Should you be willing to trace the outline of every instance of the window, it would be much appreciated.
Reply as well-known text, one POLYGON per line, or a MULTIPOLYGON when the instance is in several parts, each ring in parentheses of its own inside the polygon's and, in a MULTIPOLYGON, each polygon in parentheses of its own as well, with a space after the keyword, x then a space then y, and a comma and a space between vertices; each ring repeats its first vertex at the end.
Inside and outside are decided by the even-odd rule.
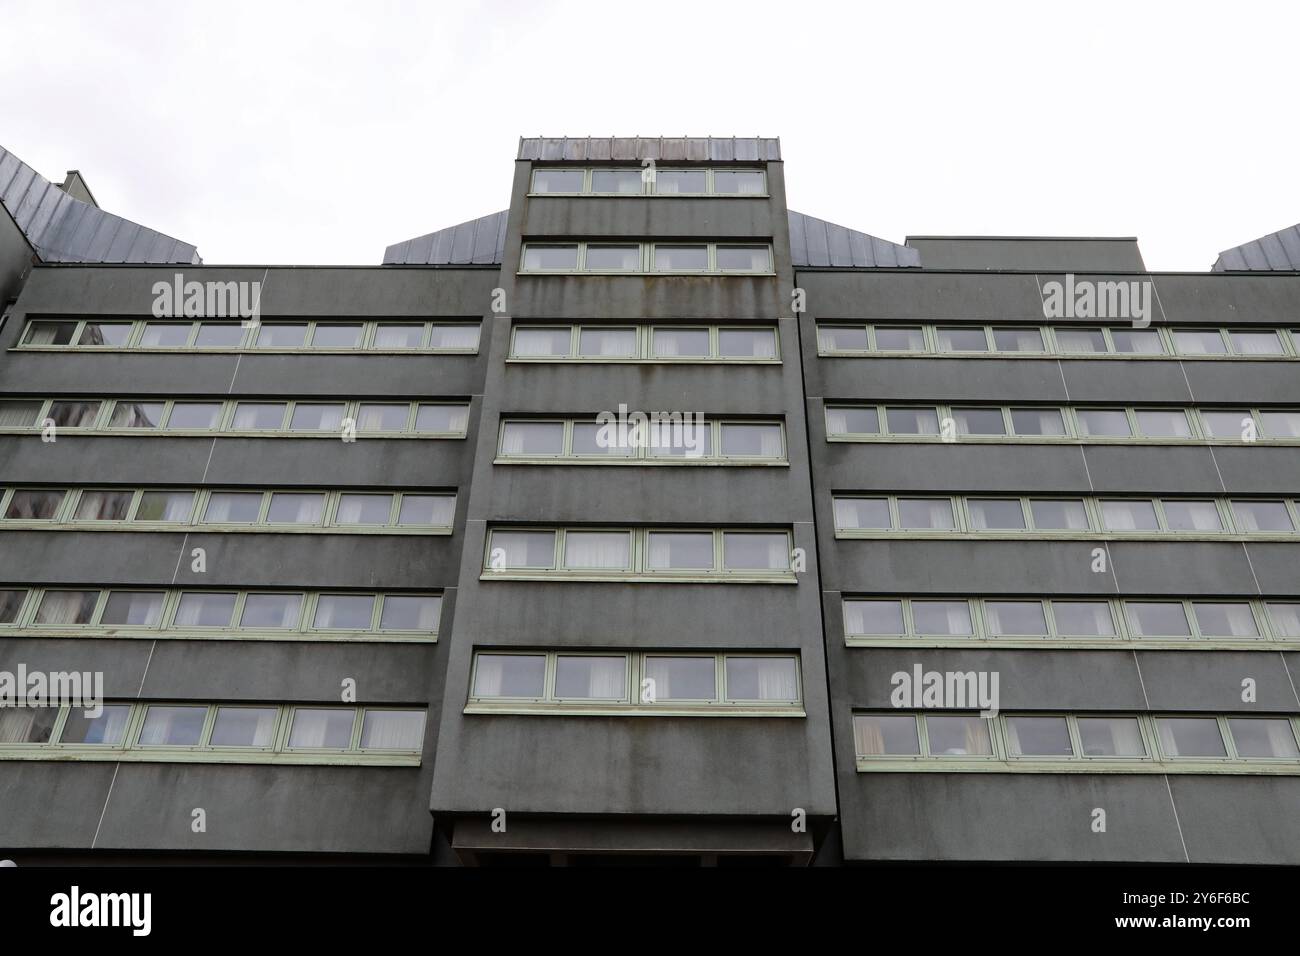
POLYGON ((653 270, 657 272, 700 272, 708 270, 709 248, 705 245, 680 245, 658 244, 653 248, 653 270))
POLYGON ((904 618, 902 601, 891 600, 844 599, 843 605, 846 633, 853 635, 899 636, 907 634, 904 618))
POLYGON ((555 687, 555 698, 560 699, 591 700, 623 700, 627 695, 627 658, 622 656, 607 656, 558 654, 556 658, 555 687))
POLYGON ((777 348, 775 328, 695 325, 685 326, 569 326, 552 327, 516 326, 513 331, 510 358, 515 361, 702 362, 727 361, 750 362, 777 362, 777 348))
POLYGON ((26 590, 0 589, 0 625, 10 625, 15 623, 25 602, 26 590))
POLYGON ((648 686, 650 702, 667 701, 710 701, 718 699, 717 676, 717 659, 712 656, 672 656, 646 655, 645 678, 653 683, 648 686))
POLYGON ((1217 719, 1196 717, 1161 717, 1156 719, 1160 748, 1165 756, 1173 758, 1181 757, 1220 758, 1227 756, 1223 737, 1217 719))
POLYGON ((877 326, 874 330, 874 334, 876 349, 880 351, 925 351, 924 334, 921 327, 900 326, 888 327, 877 326))
POLYGON ((1177 329, 1172 332, 1176 351, 1181 354, 1193 356, 1198 355, 1218 355, 1227 353, 1227 348, 1220 330, 1177 329))
POLYGON ((312 347, 316 349, 358 349, 361 345, 366 326, 360 323, 317 323, 311 337, 312 347))
POLYGON ((1147 437, 1164 438, 1188 438, 1192 434, 1186 411, 1179 409, 1138 409, 1136 415, 1139 431, 1147 437))
POLYGON ((1017 435, 1054 436, 1063 436, 1067 433, 1061 410, 1056 408, 1014 408, 1010 411, 1013 433, 1017 435))
POLYGON ((696 195, 708 192, 708 173, 704 170, 672 170, 658 169, 654 181, 654 192, 659 195, 696 195))
POLYGON ((534 167, 532 174, 531 195, 651 196, 706 195, 741 198, 766 196, 765 172, 761 169, 659 168, 648 173, 639 167, 534 167))
POLYGON ((838 352, 851 351, 868 351, 867 328, 858 326, 836 326, 818 325, 817 331, 820 348, 824 351, 838 352))
POLYGON ((900 528, 918 530, 947 530, 955 527, 951 500, 946 498, 899 498, 897 503, 900 528))
POLYGON ((1162 502, 1166 525, 1170 530, 1184 532, 1218 532, 1224 529, 1215 501, 1209 500, 1167 499, 1162 502))
POLYGON ((99 596, 97 591, 46 591, 38 609, 34 623, 38 625, 57 626, 75 625, 89 623, 94 612, 99 596))
POLYGON ((861 756, 918 756, 920 752, 917 718, 912 715, 854 715, 854 731, 856 751, 861 756))
POLYGON ((45 491, 29 489, 19 489, 12 492, 9 503, 3 516, 8 519, 46 520, 53 519, 64 499, 65 491, 45 491))
POLYGON ((532 184, 532 193, 548 193, 577 194, 583 192, 585 176, 585 171, 581 169, 547 168, 534 169, 532 184))
POLYGON ((937 335, 938 351, 943 352, 983 352, 989 350, 984 328, 980 327, 941 327, 937 328, 937 335))
POLYGON ((586 267, 588 271, 634 272, 641 269, 641 251, 639 246, 635 244, 628 245, 587 243, 586 252, 586 267))
POLYGON ((1274 439, 1295 439, 1300 438, 1300 411, 1261 411, 1260 418, 1263 436, 1274 439))
POLYGON ((214 492, 209 495, 203 519, 204 523, 250 524, 256 522, 260 514, 263 497, 261 492, 214 492))
POLYGON ((937 756, 989 756, 993 753, 986 719, 974 716, 951 716, 927 715, 925 722, 930 754, 937 756))
POLYGON ((422 348, 425 332, 425 325, 415 323, 378 323, 375 328, 374 345, 376 349, 398 351, 416 350, 422 348))
POLYGON ((606 194, 638 195, 642 193, 644 188, 641 169, 598 169, 591 172, 591 193, 606 194))
POLYGON ((773 360, 777 358, 776 335, 774 329, 749 329, 724 327, 718 329, 718 358, 758 360, 773 360))
POLYGON ((626 570, 631 568, 631 536, 629 532, 581 531, 570 530, 564 535, 564 567, 572 569, 593 569, 626 570))
POLYGON ((494 531, 490 538, 489 568, 494 570, 503 569, 546 569, 555 567, 555 531, 494 531))
POLYGON ((472 696, 480 698, 514 698, 539 699, 543 697, 547 657, 539 655, 478 654, 475 658, 475 675, 472 696))
POLYGON ((970 516, 972 528, 978 530, 1025 530, 1026 524, 1021 499, 973 499, 968 499, 968 512, 970 516))
POLYGON ((200 322, 194 338, 194 347, 199 348, 215 348, 230 349, 239 346, 244 338, 245 330, 240 322, 200 322))
POLYGON ((442 601, 440 597, 428 595, 386 595, 383 599, 382 612, 379 625, 381 631, 405 631, 435 633, 439 628, 442 601))
POLYGON ((710 355, 709 332, 708 328, 698 329, 674 329, 654 328, 652 332, 652 340, 653 354, 657 357, 701 357, 706 358, 710 355))
POLYGON ((282 428, 287 407, 286 403, 237 402, 232 427, 237 430, 270 430, 282 428))
POLYGON ((721 455, 726 458, 739 457, 785 460, 782 426, 778 423, 722 423, 720 427, 721 439, 721 455))
POLYGON ((765 245, 720 245, 716 246, 716 269, 725 272, 768 272, 772 270, 770 248, 765 245))
POLYGON ((564 454, 565 423, 561 422, 506 421, 502 425, 500 452, 502 456, 559 456, 564 454))
POLYGON ((1074 749, 1065 716, 1008 716, 1005 720, 1010 757, 1068 757, 1074 755, 1074 749))
POLYGON ((77 339, 77 345, 85 347, 113 347, 120 348, 126 345, 133 331, 133 322, 112 322, 86 321, 77 339))
POLYGON ((28 325, 23 341, 23 345, 34 346, 65 346, 71 344, 77 328, 77 322, 39 321, 32 321, 28 325))
POLYGON ((714 568, 713 535, 706 532, 683 532, 677 533, 651 532, 648 536, 649 551, 648 568, 660 570, 710 570, 714 568))
POLYGON ((412 710, 388 710, 366 709, 363 715, 359 745, 362 750, 381 751, 420 752, 422 745, 426 716, 424 711, 412 710))
POLYGON ((1245 440, 1254 426, 1253 418, 1248 408, 1239 410, 1202 410, 1199 417, 1208 436, 1215 439, 1234 440, 1245 440))
POLYGON ((844 530, 857 529, 888 529, 892 527, 889 502, 887 498, 844 498, 836 497, 834 501, 835 528, 844 530))
POLYGON ((765 174, 759 170, 729 171, 715 170, 713 174, 713 191, 718 194, 729 194, 758 196, 765 194, 765 174))
POLYGON ((194 492, 144 491, 141 495, 134 517, 134 521, 183 522, 189 519, 193 509, 194 492))
POLYGON ((579 355, 586 357, 634 357, 636 353, 636 330, 631 328, 614 329, 582 328, 579 335, 579 355))
POLYGON ((309 708, 299 707, 294 709, 288 745, 290 749, 322 749, 345 750, 350 745, 356 713, 351 709, 333 708, 309 708))
POLYGON ((875 435, 880 433, 880 422, 878 410, 873 407, 854 408, 850 407, 827 407, 825 412, 828 436, 845 435, 875 435))
POLYGON ((80 745, 118 747, 123 743, 128 721, 132 708, 127 705, 105 705, 99 717, 90 717, 82 710, 73 707, 68 711, 59 740, 62 745, 80 745))
POLYGON ((1154 329, 1111 329, 1111 339, 1116 353, 1150 355, 1158 355, 1164 353, 1163 341, 1158 330, 1154 329))
POLYGON ((1086 638, 1099 637, 1114 637, 1116 633, 1109 603, 1102 601, 1056 601, 1051 602, 1057 635, 1074 636, 1086 638))
POLYGON ((1042 602, 1038 601, 986 601, 984 605, 987 625, 992 636, 1047 636, 1048 630, 1042 602))
POLYGON ((1078 727, 1083 756, 1092 758, 1103 757, 1142 758, 1148 755, 1137 718, 1128 717, 1077 717, 1076 722, 1078 727))
POLYGON ((787 570, 791 564, 788 535, 780 533, 723 532, 723 569, 728 570, 787 570))
POLYGON ((1192 604, 1198 629, 1202 636, 1236 638, 1257 638, 1260 634, 1250 604, 1243 602, 1209 602, 1199 601, 1192 604))
POLYGON ((1078 409, 1075 414, 1079 425, 1079 434, 1084 437, 1130 437, 1132 433, 1127 414, 1123 409, 1078 409))
POLYGON ((992 331, 995 350, 999 352, 1025 352, 1040 353, 1044 351, 1042 332, 1038 328, 996 327, 992 331))
POLYGON ((799 701, 798 675, 795 660, 791 658, 770 656, 750 657, 727 655, 725 659, 726 696, 728 700, 777 701, 799 701))
POLYGON ((1130 632, 1136 637, 1191 637, 1191 632, 1183 605, 1176 602, 1150 602, 1128 601, 1125 604, 1130 632))
POLYGON ((370 630, 376 596, 369 594, 322 594, 318 599, 312 626, 317 629, 359 631, 370 630))
POLYGON ((958 435, 977 436, 1005 435, 1006 431, 1002 410, 998 408, 960 407, 953 406, 952 411, 958 435))
POLYGON ((100 620, 101 625, 120 627, 155 627, 161 622, 165 597, 165 592, 123 591, 114 590, 110 593, 100 620))
POLYGON ((53 401, 47 413, 47 417, 55 426, 68 428, 91 427, 98 416, 100 406, 100 402, 66 401, 53 401))
POLYGON ((1294 760, 1300 759, 1300 750, 1297 746, 1296 736, 1288 720, 1279 718, 1229 718, 1227 722, 1237 755, 1243 758, 1294 760))
POLYGON ((167 428, 180 429, 209 430, 216 427, 220 419, 223 406, 220 402, 174 402, 167 428))
POLYGON ((203 706, 165 706, 151 705, 146 708, 144 723, 139 735, 139 744, 143 746, 159 746, 192 747, 200 743, 208 708, 203 706))
POLYGON ((43 407, 43 401, 0 401, 0 428, 18 428, 29 427, 37 425, 40 419, 40 413, 43 407))
POLYGON ((1264 501, 1232 500, 1233 515, 1238 527, 1245 532, 1293 532, 1295 528, 1285 502, 1281 501, 1264 501))
POLYGON ((76 521, 121 521, 127 518, 134 496, 133 492, 85 490, 81 493, 74 516, 76 521))
POLYGON ((1103 526, 1108 531, 1128 532, 1139 531, 1154 531, 1159 529, 1154 503, 1148 500, 1104 499, 1101 503, 1103 526))
POLYGON ((914 434, 921 435, 939 435, 937 410, 933 408, 889 407, 886 411, 886 419, 889 432, 894 435, 914 434))
POLYGON ((1106 342, 1101 329, 1097 328, 1057 328, 1054 333, 1059 350, 1066 353, 1103 353, 1107 352, 1106 342))
POLYGON ((260 348, 300 348, 305 345, 309 326, 305 323, 265 323, 259 327, 256 338, 256 345, 260 348))
POLYGON ((165 402, 116 402, 107 427, 128 429, 139 428, 157 428, 161 426, 165 407, 165 402))
POLYGON ((571 328, 522 328, 516 327, 513 334, 513 343, 512 356, 517 357, 568 357, 571 353, 571 328))
POLYGON ((1229 330, 1228 337, 1234 353, 1247 356, 1276 355, 1284 355, 1284 350, 1277 332, 1272 330, 1229 330))
POLYGON ((912 606, 915 634, 929 636, 955 636, 966 637, 974 634, 969 604, 965 601, 941 600, 913 600, 912 606))
POLYGON ((771 245, 766 243, 644 242, 609 242, 592 240, 566 243, 542 242, 525 242, 521 260, 521 270, 526 273, 614 273, 709 274, 769 274, 772 269, 771 245))
POLYGON ((172 349, 183 348, 188 344, 193 326, 189 323, 145 323, 144 330, 140 340, 140 346, 145 348, 164 349, 172 349))
POLYGON ((242 707, 225 706, 216 708, 216 716, 210 742, 213 747, 242 747, 266 749, 273 745, 278 709, 273 707, 242 707))

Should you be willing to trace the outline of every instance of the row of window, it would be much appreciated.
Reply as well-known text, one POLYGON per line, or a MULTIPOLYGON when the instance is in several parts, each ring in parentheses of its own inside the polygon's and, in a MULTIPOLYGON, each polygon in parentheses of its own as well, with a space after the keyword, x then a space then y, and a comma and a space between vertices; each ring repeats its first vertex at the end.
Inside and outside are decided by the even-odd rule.
POLYGON ((484 579, 497 575, 554 576, 593 579, 634 576, 692 578, 713 576, 793 582, 791 540, 789 530, 761 530, 608 528, 600 529, 572 528, 525 529, 491 528, 484 559, 484 579))
POLYGON ((80 706, 42 707, 7 707, 0 710, 0 759, 192 760, 202 762, 396 763, 419 764, 427 711, 416 709, 298 705, 158 703, 120 703, 105 703, 100 714, 94 716, 80 706))
POLYGON ((859 495, 837 494, 832 498, 836 531, 838 537, 876 537, 878 533, 931 531, 957 535, 1017 532, 1034 532, 1063 537, 1079 537, 1080 531, 1122 535, 1217 535, 1294 534, 1300 526, 1300 501, 1288 499, 1223 498, 1039 497, 859 495))
POLYGON ((890 405, 826 405, 825 417, 828 440, 866 441, 889 438, 915 439, 919 436, 946 438, 1016 437, 1038 442, 1048 439, 1093 440, 1130 439, 1188 441, 1289 441, 1300 439, 1300 410, 1253 407, 1215 408, 1080 407, 1076 406, 890 405))
POLYGON ((161 351, 179 350, 264 351, 416 351, 462 353, 477 353, 481 326, 477 320, 454 322, 350 321, 302 320, 249 323, 234 319, 203 321, 183 321, 140 319, 80 319, 70 318, 29 320, 18 347, 37 348, 161 351))
POLYGON ((110 588, 44 588, 0 587, 0 632, 65 633, 77 636, 142 636, 146 637, 217 636, 286 639, 303 636, 345 638, 386 635, 435 639, 439 627, 442 595, 363 592, 110 588))
POLYGON ((787 654, 663 652, 590 652, 548 651, 516 652, 480 651, 475 653, 468 710, 568 712, 661 713, 666 711, 707 713, 774 711, 802 716, 799 656, 787 654))
POLYGON ((817 330, 820 355, 853 355, 903 352, 937 354, 1061 355, 1170 356, 1205 358, 1300 357, 1300 330, 1190 327, 1151 327, 1142 329, 1129 326, 960 325, 877 323, 819 323, 817 330))
POLYGON ((500 460, 580 460, 586 462, 646 461, 720 463, 783 462, 787 460, 782 422, 765 421, 720 421, 678 417, 635 423, 603 422, 581 419, 553 420, 526 419, 502 420, 498 453, 500 460))
POLYGON ((699 362, 703 361, 780 362, 776 328, 769 326, 752 327, 723 325, 661 326, 627 324, 620 326, 596 325, 514 326, 509 358, 520 361, 653 362, 699 362))
POLYGON ((243 434, 272 433, 337 437, 344 435, 370 436, 419 435, 433 437, 465 437, 470 407, 463 404, 369 401, 238 400, 36 399, 0 400, 0 430, 38 430, 48 427, 137 434, 161 431, 243 434))
POLYGON ((389 532, 450 533, 457 501, 454 493, 306 491, 253 491, 186 489, 11 488, 0 491, 0 529, 17 526, 43 527, 46 523, 89 529, 133 527, 143 530, 182 530, 215 526, 223 530, 260 530, 302 531, 320 529, 359 532, 382 529, 389 532))
POLYGON ((1097 771, 1099 765, 1133 772, 1200 771, 1220 766, 1226 770, 1271 767, 1288 772, 1300 772, 1300 754, 1293 717, 1134 715, 1004 714, 989 719, 972 714, 895 712, 854 714, 854 735, 859 770, 951 770, 953 762, 985 769, 1097 771))
POLYGON ((1046 639, 1160 642, 1214 641, 1219 642, 1300 642, 1300 603, 1280 601, 1173 599, 1051 599, 920 597, 844 597, 842 602, 846 642, 850 644, 888 644, 934 642, 956 644, 973 641, 1040 643, 1046 639))
POLYGON ((579 242, 524 242, 520 269, 525 272, 589 273, 609 274, 626 273, 768 274, 773 271, 771 244, 704 242, 626 242, 583 241, 579 242))
POLYGON ((761 197, 766 195, 765 173, 762 169, 662 168, 647 169, 626 167, 617 168, 541 167, 533 170, 531 192, 538 195, 692 196, 761 197))

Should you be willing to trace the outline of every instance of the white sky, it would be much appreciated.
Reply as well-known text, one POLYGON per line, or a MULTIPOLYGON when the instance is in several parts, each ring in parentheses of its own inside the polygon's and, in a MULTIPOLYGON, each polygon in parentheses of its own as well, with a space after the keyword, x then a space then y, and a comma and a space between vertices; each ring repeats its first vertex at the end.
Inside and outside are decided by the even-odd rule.
POLYGON ((1149 269, 1207 270, 1219 251, 1300 221, 1299 3, 1049 3, 691 2, 305 2, 0 0, 0 143, 56 182, 68 168, 80 168, 104 208, 195 244, 207 263, 379 263, 386 245, 506 207, 519 135, 780 135, 790 204, 798 210, 900 242, 909 234, 1137 235, 1149 269))

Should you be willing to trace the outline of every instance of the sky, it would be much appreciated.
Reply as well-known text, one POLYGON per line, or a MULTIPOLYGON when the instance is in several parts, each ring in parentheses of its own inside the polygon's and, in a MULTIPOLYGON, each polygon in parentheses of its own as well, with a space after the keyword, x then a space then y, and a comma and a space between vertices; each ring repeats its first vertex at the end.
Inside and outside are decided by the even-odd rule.
POLYGON ((518 136, 780 136, 789 204, 797 210, 901 243, 907 235, 1137 235, 1149 269, 1204 271, 1221 251, 1300 221, 1299 3, 1282 2, 844 2, 558 2, 385 2, 0 0, 6 52, 0 58, 0 143, 53 181, 79 168, 103 208, 196 245, 208 264, 376 264, 385 246, 507 207, 518 136))

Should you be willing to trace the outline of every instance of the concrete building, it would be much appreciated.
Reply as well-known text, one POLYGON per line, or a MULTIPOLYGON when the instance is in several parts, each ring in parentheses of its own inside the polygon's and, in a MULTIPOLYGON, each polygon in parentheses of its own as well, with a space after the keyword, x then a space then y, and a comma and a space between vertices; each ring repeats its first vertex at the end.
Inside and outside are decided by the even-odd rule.
POLYGON ((390 246, 377 267, 204 266, 192 247, 99 210, 79 173, 59 188, 0 151, 0 290, 7 298, 0 340, 0 674, 102 673, 104 707, 0 707, 0 848, 19 862, 225 858, 491 865, 761 865, 981 861, 1300 863, 1300 703, 1294 678, 1300 665, 1300 248, 1291 229, 1225 252, 1209 273, 1147 273, 1134 239, 913 237, 900 245, 789 209, 776 139, 521 139, 508 210, 390 246))

